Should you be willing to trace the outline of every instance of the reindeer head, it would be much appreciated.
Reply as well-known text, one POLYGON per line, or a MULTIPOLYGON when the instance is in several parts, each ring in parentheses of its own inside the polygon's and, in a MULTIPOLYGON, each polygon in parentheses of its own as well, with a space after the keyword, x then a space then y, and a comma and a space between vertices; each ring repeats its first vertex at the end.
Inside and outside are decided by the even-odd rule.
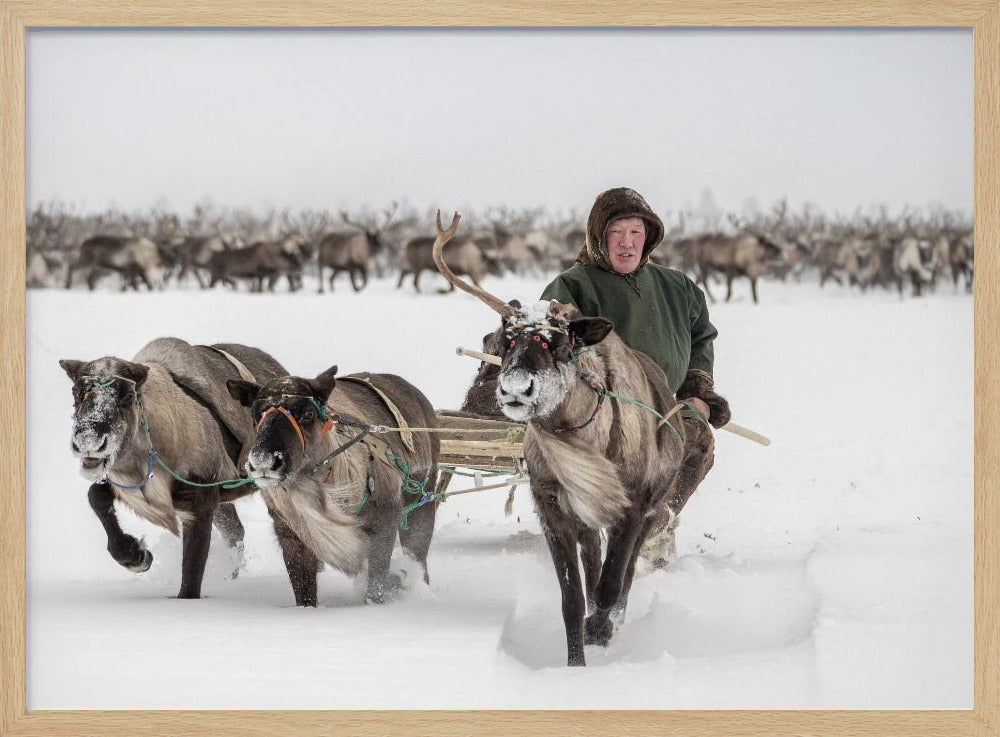
POLYGON ((575 308, 555 301, 542 301, 523 309, 517 301, 506 303, 479 287, 465 283, 454 274, 443 259, 443 247, 455 234, 460 218, 456 213, 448 230, 441 228, 440 212, 436 218, 438 234, 432 253, 439 271, 454 285, 476 296, 501 315, 500 368, 497 385, 497 399, 502 412, 515 422, 547 418, 560 407, 577 379, 576 358, 580 349, 602 341, 612 329, 611 323, 603 318, 575 318, 575 308))
POLYGON ((107 357, 88 362, 64 359, 58 362, 73 382, 74 413, 71 446, 72 452, 80 461, 80 473, 90 481, 100 481, 106 477, 108 468, 113 466, 120 453, 134 438, 140 424, 141 410, 139 390, 149 374, 147 366, 111 357, 107 357))
POLYGON ((364 232, 372 253, 376 255, 381 254, 388 246, 384 233, 392 221, 397 212, 399 205, 399 201, 394 201, 382 211, 381 221, 371 225, 372 218, 353 220, 346 211, 341 211, 341 219, 347 224, 364 232))
POLYGON ((500 350, 501 364, 497 382, 497 401, 503 413, 514 421, 541 420, 551 416, 563 403, 567 395, 578 380, 577 357, 580 350, 603 340, 612 328, 611 323, 603 318, 571 318, 576 308, 554 301, 542 301, 518 310, 514 316, 504 318, 500 350))
POLYGON ((226 384, 231 395, 244 406, 251 407, 256 435, 245 465, 246 470, 260 489, 277 486, 293 478, 311 463, 317 461, 324 446, 320 441, 329 431, 331 426, 326 415, 326 403, 335 385, 336 365, 312 380, 289 376, 274 379, 262 386, 247 381, 229 380, 226 384))

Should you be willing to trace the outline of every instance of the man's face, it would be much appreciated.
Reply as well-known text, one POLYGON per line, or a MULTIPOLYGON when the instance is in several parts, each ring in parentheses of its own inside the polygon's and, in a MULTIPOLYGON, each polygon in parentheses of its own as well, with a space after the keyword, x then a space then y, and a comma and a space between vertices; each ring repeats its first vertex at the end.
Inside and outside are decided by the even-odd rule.
POLYGON ((629 274, 637 268, 642 257, 646 234, 645 223, 640 217, 630 217, 612 221, 607 228, 605 235, 609 259, 613 269, 620 274, 629 274))

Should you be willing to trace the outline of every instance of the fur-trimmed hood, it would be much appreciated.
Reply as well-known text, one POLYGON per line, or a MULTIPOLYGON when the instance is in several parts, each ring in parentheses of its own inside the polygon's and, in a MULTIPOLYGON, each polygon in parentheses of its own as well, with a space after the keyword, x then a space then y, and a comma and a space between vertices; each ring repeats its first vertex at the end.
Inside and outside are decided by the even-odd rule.
POLYGON ((588 217, 586 241, 577 258, 578 263, 592 264, 608 272, 615 272, 609 261, 605 239, 606 229, 611 222, 618 219, 632 217, 642 218, 645 222, 647 234, 642 256, 636 270, 645 265, 651 253, 663 239, 664 227, 661 220, 637 191, 624 187, 620 187, 607 190, 598 195, 588 217))

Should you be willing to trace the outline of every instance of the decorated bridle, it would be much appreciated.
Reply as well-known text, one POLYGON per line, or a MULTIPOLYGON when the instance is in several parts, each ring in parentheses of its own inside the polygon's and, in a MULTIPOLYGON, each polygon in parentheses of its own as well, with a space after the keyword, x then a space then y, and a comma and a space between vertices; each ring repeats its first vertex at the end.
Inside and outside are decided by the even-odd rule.
POLYGON ((74 414, 79 414, 88 396, 96 390, 101 390, 109 388, 118 380, 129 384, 132 390, 133 395, 138 403, 138 395, 136 389, 136 382, 132 379, 118 375, 113 375, 109 378, 105 379, 96 375, 85 375, 79 378, 85 383, 87 387, 79 401, 74 407, 74 414))
MULTIPOLYGON (((539 421, 533 421, 532 425, 539 429, 549 431, 556 435, 567 433, 577 433, 595 422, 603 406, 608 391, 592 374, 577 372, 578 377, 597 395, 597 402, 593 411, 586 421, 577 426, 549 428, 539 421)), ((546 323, 529 322, 531 323, 515 323, 505 329, 505 337, 509 337, 508 347, 512 349, 517 345, 518 335, 531 334, 531 340, 540 344, 541 349, 550 350, 550 344, 542 334, 546 331, 562 333, 568 336, 569 332, 566 328, 546 323)), ((583 352, 592 352, 593 348, 585 348, 579 349, 576 345, 570 349, 571 362, 578 365, 579 357, 583 352)))
POLYGON ((334 421, 329 415, 325 406, 319 404, 314 397, 305 395, 283 394, 276 398, 280 401, 270 404, 262 413, 255 426, 255 433, 259 431, 268 415, 276 411, 286 418, 294 430, 300 441, 303 451, 305 451, 306 443, 301 427, 291 411, 284 406, 285 399, 306 399, 313 405, 317 414, 324 422, 321 431, 321 437, 327 435, 333 427, 334 421))
POLYGON ((144 408, 138 393, 135 380, 117 374, 105 379, 95 375, 86 375, 79 378, 86 383, 87 387, 79 401, 75 405, 74 414, 78 416, 88 396, 95 391, 107 389, 114 385, 115 381, 122 381, 129 385, 134 399, 139 411, 140 421, 146 435, 148 445, 147 456, 147 468, 146 473, 139 483, 134 485, 121 484, 114 481, 106 474, 104 480, 117 488, 129 490, 142 489, 149 481, 153 475, 155 465, 159 459, 158 455, 153 448, 144 408))

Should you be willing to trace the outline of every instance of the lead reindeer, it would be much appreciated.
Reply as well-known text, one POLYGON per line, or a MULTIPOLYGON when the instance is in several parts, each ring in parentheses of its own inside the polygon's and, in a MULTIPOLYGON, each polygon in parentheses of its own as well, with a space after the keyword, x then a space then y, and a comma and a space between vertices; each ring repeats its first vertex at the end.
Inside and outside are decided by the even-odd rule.
POLYGON ((60 360, 60 365, 73 382, 74 413, 71 447, 80 464, 80 472, 90 483, 88 501, 107 532, 109 554, 122 566, 139 573, 149 570, 154 558, 140 540, 122 530, 113 504, 117 500, 148 521, 183 537, 182 570, 178 598, 199 598, 208 554, 213 520, 230 548, 242 549, 243 529, 231 501, 256 491, 252 485, 222 482, 236 480, 240 452, 253 436, 249 413, 230 398, 224 381, 239 376, 252 376, 262 381, 285 372, 277 361, 259 349, 233 344, 195 347, 177 338, 157 338, 142 348, 131 361, 109 356, 92 361, 60 360))
POLYGON ((524 439, 524 455, 530 475, 532 494, 560 584, 569 666, 585 666, 584 644, 607 645, 624 613, 638 555, 648 533, 669 506, 683 503, 693 490, 678 483, 684 451, 684 429, 664 373, 649 357, 626 346, 604 318, 575 317, 575 308, 553 301, 522 309, 456 278, 442 258, 443 247, 457 230, 459 215, 445 231, 439 217, 433 255, 439 271, 452 283, 482 300, 502 316, 501 364, 496 395, 503 413, 512 420, 528 423, 524 439), (609 395, 627 396, 656 411, 656 415, 636 405, 608 401, 609 395), (608 532, 607 554, 601 562, 600 530, 608 532), (577 550, 582 559, 586 585, 581 581, 577 550))

